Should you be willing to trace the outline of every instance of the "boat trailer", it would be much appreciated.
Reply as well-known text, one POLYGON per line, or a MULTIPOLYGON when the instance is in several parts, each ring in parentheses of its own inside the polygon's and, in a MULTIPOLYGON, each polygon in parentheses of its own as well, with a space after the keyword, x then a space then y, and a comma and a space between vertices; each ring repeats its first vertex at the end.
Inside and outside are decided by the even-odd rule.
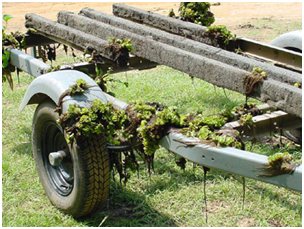
MULTIPOLYGON (((266 103, 258 107, 264 114, 253 117, 254 129, 241 126, 237 120, 224 125, 242 132, 243 140, 247 140, 279 131, 298 129, 302 127, 302 89, 294 87, 295 82, 302 83, 302 54, 289 50, 257 42, 243 38, 238 38, 233 45, 242 49, 242 54, 210 45, 212 41, 205 36, 206 27, 186 22, 145 11, 121 4, 113 4, 113 15, 108 15, 90 8, 83 8, 78 15, 67 11, 60 11, 56 22, 47 19, 35 14, 26 14, 26 27, 34 29, 36 34, 25 36, 27 47, 31 49, 32 55, 13 49, 9 50, 11 54, 11 64, 36 77, 29 87, 20 106, 21 111, 29 104, 39 104, 48 99, 58 105, 61 95, 78 79, 83 79, 92 86, 97 86, 85 93, 85 102, 82 97, 73 98, 69 96, 62 104, 62 113, 66 112, 71 104, 78 104, 84 107, 89 107, 92 101, 97 98, 105 103, 110 102, 116 109, 123 110, 127 108, 128 104, 102 91, 90 77, 80 71, 84 68, 93 70, 95 65, 87 63, 63 65, 59 71, 49 72, 51 66, 39 60, 38 47, 56 43, 67 45, 81 51, 94 51, 103 57, 104 63, 99 65, 105 73, 111 66, 113 73, 138 69, 148 69, 161 65, 165 65, 206 81, 217 86, 245 94, 243 81, 250 73, 253 67, 260 67, 266 71, 268 78, 259 84, 257 89, 249 96, 266 103), (113 37, 121 39, 130 39, 134 48, 132 55, 126 60, 120 60, 121 56, 115 56, 109 48, 108 37, 113 37)), ((199 139, 187 137, 180 133, 171 132, 160 140, 159 144, 170 151, 188 160, 203 166, 220 170, 294 190, 302 193, 302 165, 298 165, 292 173, 268 177, 261 175, 261 168, 268 164, 268 157, 254 153, 229 147, 222 148, 214 147, 208 144, 195 144, 199 139)), ((57 170, 51 167, 60 167, 64 150, 52 147, 47 152, 49 160, 43 158, 38 166, 46 167, 47 173, 57 174, 58 179, 53 179, 51 183, 58 182, 69 187, 69 177, 62 178, 57 170)), ((72 210, 76 206, 64 207, 55 199, 51 199, 56 206, 75 217, 79 217, 90 213, 97 206, 85 207, 86 211, 72 210)), ((45 189, 55 188, 58 198, 69 198, 73 193, 72 188, 62 189, 55 184, 48 186, 44 184, 45 189)), ((96 202, 103 203, 108 193, 108 185, 102 185, 100 199, 96 202)), ((34 117, 44 110, 40 107, 34 117)), ((62 166, 69 173, 71 168, 62 166)), ((38 151, 43 150, 39 146, 35 146, 38 151)), ((104 167, 108 167, 107 162, 103 162, 104 167)), ((47 179, 46 175, 39 178, 47 179)), ((74 169, 74 181, 76 176, 74 169)))

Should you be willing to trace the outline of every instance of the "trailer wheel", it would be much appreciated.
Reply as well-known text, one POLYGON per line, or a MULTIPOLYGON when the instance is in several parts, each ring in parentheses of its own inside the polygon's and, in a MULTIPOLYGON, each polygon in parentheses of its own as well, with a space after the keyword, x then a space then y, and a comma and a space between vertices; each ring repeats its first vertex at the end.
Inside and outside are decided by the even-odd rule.
POLYGON ((56 105, 50 100, 46 100, 38 105, 34 114, 32 131, 33 153, 38 173, 43 187, 50 201, 58 208, 65 213, 77 218, 85 216, 93 212, 106 201, 109 192, 110 180, 110 172, 109 159, 105 139, 100 135, 95 135, 88 138, 79 139, 68 145, 66 142, 63 130, 57 123, 58 115, 55 111, 56 105))

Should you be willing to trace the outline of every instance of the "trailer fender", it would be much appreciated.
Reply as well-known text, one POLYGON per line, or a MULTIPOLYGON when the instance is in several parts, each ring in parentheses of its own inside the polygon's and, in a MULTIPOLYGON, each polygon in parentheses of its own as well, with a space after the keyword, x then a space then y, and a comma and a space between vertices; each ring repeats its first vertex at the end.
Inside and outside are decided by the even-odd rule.
POLYGON ((277 47, 283 48, 294 51, 299 52, 303 51, 302 50, 302 30, 298 30, 290 32, 281 35, 274 39, 270 44, 277 47))
POLYGON ((55 72, 47 73, 38 77, 30 84, 20 105, 19 110, 22 111, 27 105, 32 104, 38 104, 45 99, 49 98, 53 100, 55 104, 58 104, 61 96, 69 89, 71 85, 75 84, 78 79, 83 79, 87 82, 90 87, 83 95, 73 95, 73 97, 68 95, 63 98, 61 106, 62 110, 62 113, 66 113, 68 108, 70 104, 74 104, 76 103, 83 107, 89 107, 94 99, 98 99, 107 104, 107 99, 102 91, 92 78, 85 74, 81 72, 74 70, 64 70, 55 72))

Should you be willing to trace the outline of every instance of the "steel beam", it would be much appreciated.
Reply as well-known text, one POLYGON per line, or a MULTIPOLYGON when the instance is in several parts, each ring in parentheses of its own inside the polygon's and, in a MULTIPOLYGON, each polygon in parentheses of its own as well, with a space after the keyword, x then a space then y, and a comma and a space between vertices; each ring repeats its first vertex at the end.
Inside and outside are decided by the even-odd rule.
POLYGON ((296 168, 292 174, 287 174, 269 177, 258 176, 264 173, 260 170, 268 164, 267 156, 257 154, 228 147, 226 148, 217 148, 202 144, 189 147, 188 146, 179 142, 194 142, 198 140, 184 137, 184 135, 176 133, 171 133, 160 140, 160 145, 169 150, 191 161, 207 167, 216 169, 243 176, 253 179, 298 191, 302 192, 302 165, 296 168))
MULTIPOLYGON (((107 73, 111 68, 111 73, 113 74, 121 72, 125 72, 135 70, 145 70, 153 68, 155 68, 158 64, 145 59, 134 56, 135 57, 130 57, 129 61, 127 66, 118 66, 113 63, 104 62, 104 63, 97 64, 100 71, 100 69, 105 73, 107 73)), ((61 70, 71 69, 81 71, 88 74, 96 74, 95 67, 95 63, 82 62, 80 63, 62 65, 60 69, 61 70)))
POLYGON ((13 49, 10 50, 10 63, 16 67, 36 77, 46 73, 48 69, 52 68, 47 64, 19 50, 13 49))
POLYGON ((262 136, 271 135, 275 133, 280 133, 285 130, 290 130, 300 128, 302 127, 302 119, 298 117, 289 114, 283 111, 273 111, 275 112, 267 113, 262 115, 254 116, 253 119, 253 125, 247 126, 249 125, 242 125, 237 121, 226 123, 223 128, 229 127, 238 130, 241 134, 243 141, 247 141, 262 136))
POLYGON ((296 71, 301 72, 302 68, 302 53, 300 53, 271 45, 262 43, 260 42, 245 38, 239 38, 236 42, 242 51, 243 52, 249 53, 250 55, 254 55, 262 57, 266 59, 273 60, 275 64, 282 65, 281 63, 287 64, 286 65, 286 67, 290 66, 294 66, 296 71))

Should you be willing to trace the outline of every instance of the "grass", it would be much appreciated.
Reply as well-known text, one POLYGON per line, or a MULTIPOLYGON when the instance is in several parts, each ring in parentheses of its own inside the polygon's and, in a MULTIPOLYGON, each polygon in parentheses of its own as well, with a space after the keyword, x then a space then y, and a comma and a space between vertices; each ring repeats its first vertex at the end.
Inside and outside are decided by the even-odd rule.
MULTIPOLYGON (((135 173, 126 185, 120 185, 117 177, 116 182, 112 181, 110 194, 106 205, 92 216, 82 220, 76 220, 62 213, 51 204, 45 195, 39 181, 31 151, 31 123, 35 105, 27 106, 23 112, 18 111, 19 105, 29 84, 33 78, 22 72, 20 84, 16 84, 14 92, 10 90, 7 84, 3 84, 2 117, 2 182, 3 186, 2 213, 2 226, 8 227, 47 226, 59 227, 107 226, 163 226, 266 226, 302 226, 302 199, 301 194, 268 184, 257 181, 246 179, 246 192, 244 210, 242 202, 242 186, 237 180, 242 178, 220 171, 212 170, 208 173, 206 183, 208 218, 206 222, 204 199, 203 171, 200 166, 194 167, 189 161, 184 172, 175 163, 175 155, 162 148, 156 153, 155 162, 155 172, 149 177, 146 164, 141 165, 139 174, 135 173)), ((237 93, 217 88, 201 80, 191 78, 185 74, 164 66, 160 66, 148 71, 135 71, 117 74, 116 78, 122 81, 128 81, 128 88, 119 83, 113 83, 109 88, 115 93, 117 97, 126 102, 134 101, 139 98, 144 101, 156 101, 168 106, 177 106, 180 112, 186 113, 199 111, 206 115, 219 112, 225 108, 231 108, 236 105, 244 102, 244 97, 237 93)), ((297 162, 301 163, 301 148, 297 147, 292 149, 287 147, 274 149, 270 146, 257 143, 252 148, 253 152, 269 155, 276 152, 283 152, 287 151, 293 154, 297 162)), ((251 147, 251 143, 246 143, 247 151, 251 147)))
POLYGON ((232 108, 245 101, 243 95, 233 92, 219 88, 218 88, 199 79, 190 77, 186 74, 163 66, 159 66, 156 68, 148 71, 136 72, 130 72, 117 74, 117 78, 128 83, 130 87, 126 87, 122 84, 111 84, 110 90, 112 89, 118 98, 129 103, 141 99, 146 101, 157 102, 165 105, 166 106, 176 106, 180 113, 200 112, 204 115, 208 115, 220 112, 227 108, 232 108))

